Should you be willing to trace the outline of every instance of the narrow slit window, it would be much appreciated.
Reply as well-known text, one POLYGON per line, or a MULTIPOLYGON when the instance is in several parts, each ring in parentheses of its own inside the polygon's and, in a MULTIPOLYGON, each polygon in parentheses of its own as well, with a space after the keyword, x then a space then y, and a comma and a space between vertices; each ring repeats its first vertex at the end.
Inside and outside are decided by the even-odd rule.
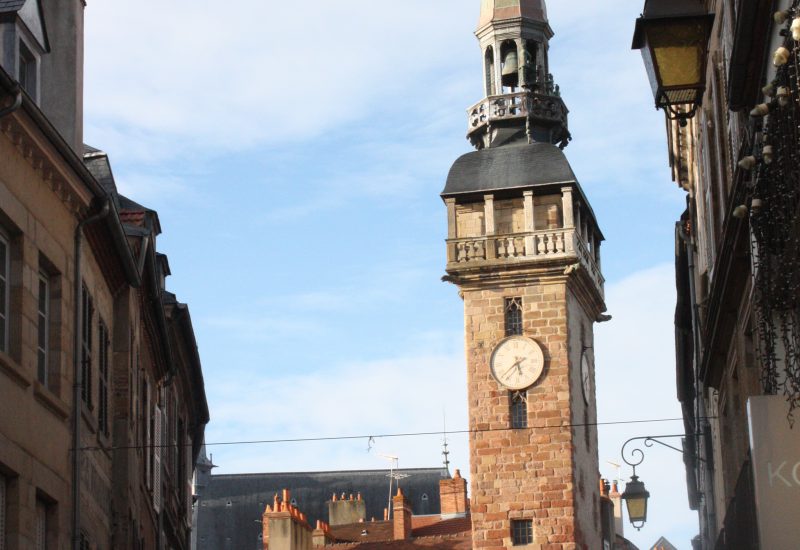
POLYGON ((510 396, 510 409, 511 429, 523 429, 528 427, 528 411, 527 396, 526 392, 512 392, 510 396))
POLYGON ((514 298, 505 298, 505 336, 522 335, 523 331, 522 314, 522 299, 518 297, 514 298))
POLYGON ((49 332, 50 318, 50 277, 45 273, 40 271, 38 284, 37 347, 37 373, 39 382, 47 387, 49 380, 48 370, 49 362, 49 348, 50 336, 49 332))
POLYGON ((512 520, 512 536, 513 546, 531 544, 534 542, 533 537, 533 533, 532 520, 512 520))

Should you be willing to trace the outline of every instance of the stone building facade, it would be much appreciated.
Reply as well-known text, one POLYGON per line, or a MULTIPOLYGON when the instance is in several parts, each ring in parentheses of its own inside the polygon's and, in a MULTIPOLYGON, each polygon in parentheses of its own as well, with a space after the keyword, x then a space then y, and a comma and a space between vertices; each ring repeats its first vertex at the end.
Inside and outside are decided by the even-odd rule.
MULTIPOLYGON (((672 177, 686 193, 687 207, 676 224, 676 278, 678 293, 676 316, 677 381, 687 437, 684 442, 689 504, 699 515, 700 533, 693 542, 696 549, 794 548, 799 535, 791 518, 770 531, 788 533, 795 544, 784 546, 764 538, 763 521, 782 514, 769 506, 776 496, 768 490, 757 497, 759 481, 771 474, 758 464, 758 455, 767 446, 755 444, 761 438, 778 438, 780 446, 800 452, 800 433, 789 428, 791 409, 796 420, 800 394, 798 362, 798 253, 798 134, 798 45, 792 29, 800 29, 798 1, 736 1, 706 0, 681 4, 715 15, 707 53, 706 91, 695 115, 685 125, 676 120, 667 122, 672 177), (762 404, 775 412, 765 429, 759 418, 762 404)), ((791 510, 800 505, 800 491, 788 500, 791 510)))
POLYGON ((78 548, 94 550, 146 548, 188 548, 192 502, 191 477, 208 418, 201 368, 188 308, 164 288, 170 265, 155 245, 160 231, 157 213, 118 194, 108 157, 102 151, 83 145, 83 0, 3 0, 0 4, 0 324, 0 545, 3 550, 78 548))

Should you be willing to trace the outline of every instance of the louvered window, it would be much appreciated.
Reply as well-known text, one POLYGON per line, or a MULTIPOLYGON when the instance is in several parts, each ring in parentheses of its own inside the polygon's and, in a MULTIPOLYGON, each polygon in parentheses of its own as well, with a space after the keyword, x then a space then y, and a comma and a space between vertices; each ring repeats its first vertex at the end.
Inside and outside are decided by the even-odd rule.
POLYGON ((8 352, 8 324, 9 302, 9 282, 10 260, 10 253, 9 244, 1 232, 0 235, 0 351, 8 352))
POLYGON ((35 550, 47 550, 47 505, 41 500, 37 499, 36 504, 36 515, 35 522, 36 520, 35 545, 35 550))
POLYGON ((93 301, 85 285, 83 287, 82 295, 81 336, 81 377, 82 375, 81 396, 83 401, 90 409, 93 407, 92 392, 92 323, 94 312, 93 301))
POLYGON ((0 474, 0 550, 6 550, 6 545, 5 541, 6 537, 6 478, 0 474))
POLYGON ((108 436, 110 432, 109 427, 109 333, 105 324, 100 320, 98 336, 99 336, 98 365, 98 425, 100 432, 108 436))

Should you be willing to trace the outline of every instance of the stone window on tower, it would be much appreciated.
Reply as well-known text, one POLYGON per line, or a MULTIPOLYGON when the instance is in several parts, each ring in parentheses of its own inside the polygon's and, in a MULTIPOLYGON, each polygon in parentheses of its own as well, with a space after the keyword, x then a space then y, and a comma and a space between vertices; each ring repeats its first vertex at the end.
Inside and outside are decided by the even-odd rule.
POLYGON ((512 520, 512 542, 514 546, 531 544, 534 542, 533 537, 533 533, 532 520, 512 520))
POLYGON ((523 331, 522 316, 522 298, 518 297, 505 299, 505 336, 522 335, 523 331))
POLYGON ((524 429, 528 427, 528 417, 527 396, 527 392, 522 392, 518 391, 510 393, 510 421, 512 429, 524 429))

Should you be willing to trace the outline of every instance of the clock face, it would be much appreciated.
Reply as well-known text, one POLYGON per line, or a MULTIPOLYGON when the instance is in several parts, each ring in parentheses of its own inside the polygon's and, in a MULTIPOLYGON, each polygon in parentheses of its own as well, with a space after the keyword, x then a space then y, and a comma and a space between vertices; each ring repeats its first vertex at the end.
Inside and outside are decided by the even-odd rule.
POLYGON ((583 394, 584 400, 588 406, 589 403, 589 398, 591 391, 591 365, 587 354, 584 352, 581 359, 581 377, 583 394))
POLYGON ((521 390, 530 387, 541 377, 544 367, 544 357, 541 347, 532 339, 522 336, 512 336, 500 342, 492 353, 490 364, 492 374, 497 381, 506 388, 513 390, 521 390))

